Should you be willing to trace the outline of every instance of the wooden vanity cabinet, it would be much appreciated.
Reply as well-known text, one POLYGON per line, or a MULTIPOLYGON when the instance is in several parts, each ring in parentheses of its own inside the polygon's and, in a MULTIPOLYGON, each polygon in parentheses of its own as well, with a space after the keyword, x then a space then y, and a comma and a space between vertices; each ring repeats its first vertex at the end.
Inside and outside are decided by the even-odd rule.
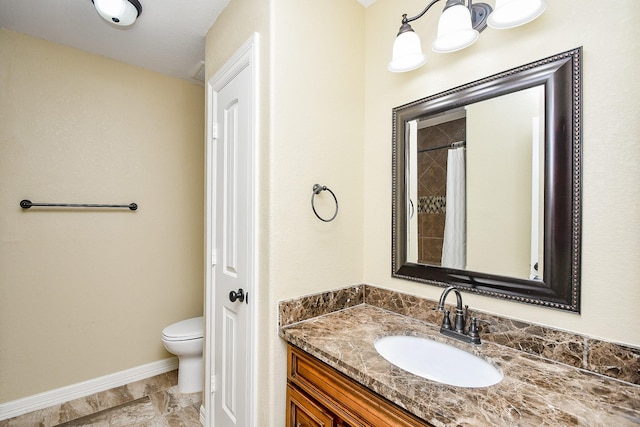
POLYGON ((348 424, 341 422, 339 418, 295 388, 288 384, 287 387, 287 418, 286 425, 294 427, 347 427, 348 424))
POLYGON ((289 344, 287 362, 287 404, 286 427, 408 427, 431 426, 429 424, 380 396, 305 352, 289 344))

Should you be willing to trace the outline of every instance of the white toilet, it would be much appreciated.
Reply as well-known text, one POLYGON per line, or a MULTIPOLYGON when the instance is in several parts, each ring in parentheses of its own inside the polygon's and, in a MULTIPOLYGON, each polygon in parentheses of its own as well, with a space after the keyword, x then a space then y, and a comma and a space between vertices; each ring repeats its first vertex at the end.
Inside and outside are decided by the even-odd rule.
POLYGON ((181 321, 170 325, 163 329, 162 334, 162 342, 167 350, 178 357, 179 364, 178 373, 178 391, 181 393, 193 393, 202 391, 203 379, 203 345, 204 319, 202 316, 181 321))

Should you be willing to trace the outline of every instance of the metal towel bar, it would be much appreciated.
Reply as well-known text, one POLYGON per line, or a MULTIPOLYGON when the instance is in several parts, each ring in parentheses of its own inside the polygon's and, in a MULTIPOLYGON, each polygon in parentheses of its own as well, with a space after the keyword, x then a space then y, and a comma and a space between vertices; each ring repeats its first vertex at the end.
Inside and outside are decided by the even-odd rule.
POLYGON ((20 207, 24 209, 28 209, 32 207, 60 207, 83 208, 127 208, 133 211, 137 210, 138 206, 136 203, 131 203, 127 205, 111 204, 80 204, 58 203, 34 203, 29 200, 25 199, 20 202, 20 207))

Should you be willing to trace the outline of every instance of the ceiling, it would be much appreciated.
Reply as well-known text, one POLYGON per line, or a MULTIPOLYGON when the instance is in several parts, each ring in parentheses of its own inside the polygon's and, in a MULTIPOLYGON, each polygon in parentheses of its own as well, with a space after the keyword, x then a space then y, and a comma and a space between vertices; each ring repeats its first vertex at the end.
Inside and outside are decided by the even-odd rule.
MULTIPOLYGON (((204 76, 205 36, 219 15, 231 0, 191 0, 187 2, 176 0, 141 0, 142 12, 136 23, 127 30, 108 23, 99 16, 91 0, 0 0, 0 27, 68 46, 193 82, 197 84, 203 84, 204 76)), ((366 8, 376 0, 356 0, 366 8)))
POLYGON ((0 27, 8 29, 114 59, 120 61, 200 84, 204 77, 205 36, 211 26, 230 0, 191 0, 187 2, 172 0, 141 0, 142 12, 136 23, 129 29, 118 28, 104 21, 98 14, 90 0, 0 0, 0 27))

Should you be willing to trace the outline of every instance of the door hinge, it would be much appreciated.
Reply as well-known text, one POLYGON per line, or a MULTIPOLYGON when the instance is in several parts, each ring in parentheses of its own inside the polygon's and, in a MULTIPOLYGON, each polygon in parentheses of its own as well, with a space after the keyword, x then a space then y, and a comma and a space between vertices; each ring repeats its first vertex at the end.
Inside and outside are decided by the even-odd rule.
POLYGON ((211 265, 214 266, 216 265, 216 251, 214 250, 212 251, 211 260, 211 265))
POLYGON ((216 123, 212 123, 211 132, 212 139, 218 139, 218 124, 216 123))
POLYGON ((214 393, 216 390, 216 375, 212 375, 211 378, 211 393, 214 393))

